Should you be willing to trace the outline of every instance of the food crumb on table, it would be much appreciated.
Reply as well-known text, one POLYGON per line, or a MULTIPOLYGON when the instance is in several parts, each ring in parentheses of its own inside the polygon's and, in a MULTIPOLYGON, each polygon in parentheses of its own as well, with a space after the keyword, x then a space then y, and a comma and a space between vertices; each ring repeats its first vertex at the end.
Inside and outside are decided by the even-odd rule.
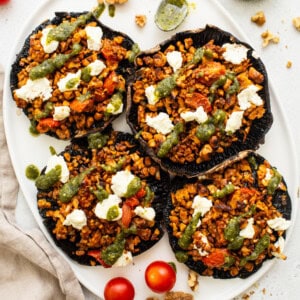
POLYGON ((146 15, 136 15, 135 18, 135 23, 140 27, 144 27, 146 25, 147 19, 146 15))
POLYGON ((264 12, 262 11, 258 11, 256 14, 251 17, 251 21, 256 24, 260 26, 261 26, 266 22, 266 18, 264 12))
POLYGON ((297 17, 293 18, 292 22, 296 30, 297 29, 299 32, 300 30, 300 17, 297 17))
POLYGON ((263 47, 267 47, 270 43, 278 44, 280 40, 279 36, 275 36, 273 33, 268 30, 264 31, 261 35, 262 39, 263 39, 263 43, 262 45, 263 47))
POLYGON ((129 1, 127 0, 98 0, 98 3, 103 4, 101 3, 114 4, 123 4, 129 1))
POLYGON ((164 300, 192 300, 195 298, 191 294, 179 291, 169 291, 171 292, 167 292, 164 298, 164 300))
POLYGON ((191 289, 191 290, 195 292, 196 291, 197 291, 199 287, 199 282, 198 280, 199 274, 192 270, 190 270, 188 276, 188 285, 191 289))
POLYGON ((292 66, 292 62, 291 61, 287 61, 286 66, 287 68, 291 68, 292 66))

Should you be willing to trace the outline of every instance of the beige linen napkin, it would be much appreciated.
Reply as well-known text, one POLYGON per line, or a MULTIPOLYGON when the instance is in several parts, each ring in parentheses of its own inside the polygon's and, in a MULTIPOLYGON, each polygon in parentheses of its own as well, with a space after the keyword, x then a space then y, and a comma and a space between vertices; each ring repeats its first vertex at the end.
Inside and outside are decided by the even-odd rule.
POLYGON ((3 73, 0 73, 0 299, 21 300, 36 300, 53 299, 58 300, 62 299, 75 300, 85 299, 80 285, 68 263, 56 252, 43 235, 39 229, 35 229, 28 231, 24 231, 16 225, 14 214, 18 190, 18 184, 11 165, 4 134, 2 111, 2 103, 3 73))

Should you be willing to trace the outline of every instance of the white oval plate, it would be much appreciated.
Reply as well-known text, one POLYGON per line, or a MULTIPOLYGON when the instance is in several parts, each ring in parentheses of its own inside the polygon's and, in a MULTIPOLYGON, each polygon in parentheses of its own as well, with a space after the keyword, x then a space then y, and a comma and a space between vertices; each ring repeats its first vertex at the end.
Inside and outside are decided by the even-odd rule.
MULTIPOLYGON (((40 168, 44 166, 49 156, 49 146, 53 146, 59 153, 68 143, 44 135, 34 138, 29 134, 29 122, 22 112, 16 108, 11 96, 9 86, 9 80, 10 66, 13 62, 16 54, 20 51, 25 39, 37 25, 46 19, 53 18, 56 11, 89 11, 97 4, 96 0, 49 0, 37 9, 25 26, 16 44, 6 71, 4 94, 4 122, 8 146, 15 171, 23 193, 35 219, 50 242, 70 264, 79 280, 87 288, 96 295, 102 297, 105 284, 111 278, 117 276, 124 276, 131 280, 135 287, 137 300, 141 300, 154 294, 147 287, 144 280, 144 270, 151 261, 158 259, 175 262, 176 260, 169 246, 166 235, 158 244, 145 253, 134 259, 134 265, 125 268, 105 269, 100 266, 96 267, 82 266, 69 259, 61 250, 56 247, 50 236, 44 227, 36 205, 36 190, 34 184, 25 177, 26 166, 33 163, 40 168)), ((154 13, 159 4, 160 0, 130 0, 124 6, 117 6, 115 17, 109 17, 107 8, 101 17, 101 21, 112 28, 126 33, 144 50, 154 46, 175 33, 174 31, 168 33, 160 31, 154 24, 154 13), (134 19, 136 14, 146 14, 147 22, 145 28, 140 28, 135 24, 134 19)), ((296 198, 298 174, 295 151, 286 120, 281 108, 279 100, 271 87, 271 97, 274 120, 273 126, 266 137, 265 144, 257 151, 275 165, 286 179, 293 204, 292 221, 295 217, 297 208, 296 198)), ((228 14, 215 0, 200 0, 195 2, 187 18, 177 31, 203 27, 207 24, 212 24, 230 32, 242 40, 247 41, 247 39, 228 14)), ((275 259, 265 263, 259 271, 246 279, 238 279, 222 280, 205 277, 200 277, 200 287, 194 295, 195 299, 202 300, 230 299, 243 292, 267 272, 275 261, 275 259)), ((177 280, 174 290, 179 290, 191 292, 187 284, 187 278, 188 270, 184 265, 176 262, 177 270, 177 280)), ((116 124, 116 129, 129 130, 122 117, 116 124)), ((289 228, 287 237, 288 239, 293 229, 289 228)))

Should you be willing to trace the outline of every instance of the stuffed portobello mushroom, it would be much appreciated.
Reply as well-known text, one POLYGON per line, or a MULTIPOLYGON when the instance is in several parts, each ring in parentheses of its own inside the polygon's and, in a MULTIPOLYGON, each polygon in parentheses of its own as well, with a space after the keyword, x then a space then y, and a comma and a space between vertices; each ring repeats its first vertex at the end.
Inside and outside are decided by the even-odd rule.
POLYGON ((280 172, 261 156, 250 151, 245 151, 233 160, 227 162, 213 173, 201 178, 188 178, 176 177, 172 183, 170 197, 165 213, 165 218, 170 244, 175 253, 176 258, 201 275, 219 278, 232 278, 236 277, 245 278, 257 271, 262 265, 265 260, 277 257, 282 259, 286 258, 283 252, 285 240, 285 233, 290 224, 292 206, 286 184, 280 172))
POLYGON ((127 121, 134 133, 138 136, 141 143, 152 157, 166 170, 175 175, 191 177, 204 173, 220 163, 244 150, 256 150, 264 140, 264 136, 271 126, 272 122, 267 74, 262 61, 258 58, 250 45, 240 41, 229 33, 210 25, 205 28, 193 31, 180 32, 151 50, 140 53, 135 60, 136 67, 134 83, 130 84, 128 95, 127 121))
POLYGON ((31 130, 35 133, 47 134, 59 139, 66 140, 105 128, 111 121, 121 114, 124 109, 126 101, 126 95, 127 77, 131 71, 134 45, 133 41, 125 34, 112 30, 98 21, 100 6, 95 11, 83 13, 57 13, 53 19, 46 21, 37 27, 27 38, 12 67, 10 80, 13 99, 18 107, 22 109, 30 121, 31 125, 31 130))
POLYGON ((81 264, 90 265, 101 265, 105 267, 124 266, 132 262, 132 257, 144 252, 160 240, 163 235, 162 223, 163 213, 163 205, 162 201, 168 197, 169 177, 168 173, 161 171, 159 167, 149 156, 145 154, 131 134, 113 131, 109 127, 105 131, 91 134, 83 139, 78 139, 70 145, 59 155, 54 153, 50 158, 45 169, 35 182, 38 190, 37 197, 37 205, 45 225, 54 239, 55 243, 73 259, 81 264))

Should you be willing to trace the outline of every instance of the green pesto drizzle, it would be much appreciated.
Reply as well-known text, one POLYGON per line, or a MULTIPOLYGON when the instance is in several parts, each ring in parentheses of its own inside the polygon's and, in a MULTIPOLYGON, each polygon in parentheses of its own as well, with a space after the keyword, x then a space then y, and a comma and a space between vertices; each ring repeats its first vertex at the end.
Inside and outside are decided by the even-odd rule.
POLYGON ((109 193, 100 185, 98 183, 97 188, 95 191, 93 188, 90 188, 90 192, 94 194, 99 201, 100 202, 101 202, 105 199, 109 197, 109 193))
POLYGON ((111 4, 108 6, 108 12, 110 17, 114 17, 115 16, 115 12, 116 8, 115 5, 111 4))
POLYGON ((32 68, 29 73, 29 78, 32 80, 45 77, 47 75, 52 73, 56 70, 61 68, 70 58, 80 53, 82 46, 79 44, 75 44, 72 46, 72 50, 70 53, 66 54, 59 54, 52 58, 47 59, 45 60, 40 64, 32 68))
POLYGON ((91 149, 99 149, 105 146, 110 136, 99 133, 101 132, 96 132, 96 133, 89 134, 87 138, 88 140, 88 148, 91 149))
POLYGON ((55 166, 55 167, 45 174, 38 176, 35 182, 36 187, 41 190, 46 190, 52 187, 56 182, 60 180, 61 173, 62 171, 62 167, 59 165, 55 166))
POLYGON ((165 141, 161 144, 157 154, 157 156, 161 158, 166 156, 171 149, 178 144, 179 140, 179 135, 184 131, 184 127, 183 123, 179 122, 174 127, 172 131, 167 137, 165 141))
POLYGON ((54 107, 54 104, 52 102, 48 101, 45 105, 44 110, 34 116, 36 120, 37 120, 48 117, 51 113, 54 107))
POLYGON ((245 257, 241 259, 240 264, 240 266, 244 266, 248 261, 252 261, 256 260, 261 253, 270 246, 270 238, 269 234, 265 234, 265 235, 261 237, 259 241, 257 243, 254 250, 250 255, 245 257))
POLYGON ((201 215, 200 211, 199 213, 195 214, 185 229, 182 235, 179 239, 178 241, 178 245, 183 249, 187 249, 191 243, 192 241, 192 237, 195 231, 196 231, 197 225, 200 219, 201 215))
POLYGON ((126 160, 126 159, 125 155, 124 157, 120 157, 117 162, 115 162, 108 164, 101 164, 101 168, 107 172, 111 173, 115 173, 121 169, 124 164, 126 160))
POLYGON ((80 186, 84 179, 86 175, 88 175, 93 169, 94 168, 90 168, 69 180, 68 182, 63 185, 59 192, 59 197, 60 201, 65 202, 69 202, 74 195, 76 195, 80 187, 80 186))
POLYGON ((210 57, 212 54, 211 50, 200 47, 202 48, 197 48, 193 56, 192 60, 185 65, 175 73, 169 76, 168 76, 159 82, 158 82, 156 87, 154 93, 158 100, 159 99, 168 96, 176 86, 176 82, 177 78, 179 78, 180 74, 185 70, 191 65, 193 64, 197 64, 201 62, 204 56, 206 56, 210 57))
POLYGON ((105 7, 104 4, 99 4, 95 9, 94 11, 83 14, 79 16, 76 20, 72 22, 70 21, 65 21, 57 26, 51 29, 48 34, 47 39, 47 43, 49 43, 54 40, 59 42, 67 40, 77 28, 86 24, 92 17, 99 18, 103 11, 105 7))
POLYGON ((137 229, 133 226, 126 230, 124 229, 119 233, 117 235, 114 242, 101 252, 101 257, 105 263, 106 264, 111 266, 117 261, 119 257, 121 257, 125 248, 126 238, 128 236, 131 234, 135 234, 137 229))
POLYGON ((267 187, 267 191, 269 195, 273 195, 278 187, 282 180, 282 176, 275 168, 271 169, 273 170, 274 174, 269 181, 267 187))
POLYGON ((25 172, 26 177, 31 180, 36 180, 40 174, 40 172, 37 166, 36 166, 32 164, 31 164, 27 166, 25 172))

